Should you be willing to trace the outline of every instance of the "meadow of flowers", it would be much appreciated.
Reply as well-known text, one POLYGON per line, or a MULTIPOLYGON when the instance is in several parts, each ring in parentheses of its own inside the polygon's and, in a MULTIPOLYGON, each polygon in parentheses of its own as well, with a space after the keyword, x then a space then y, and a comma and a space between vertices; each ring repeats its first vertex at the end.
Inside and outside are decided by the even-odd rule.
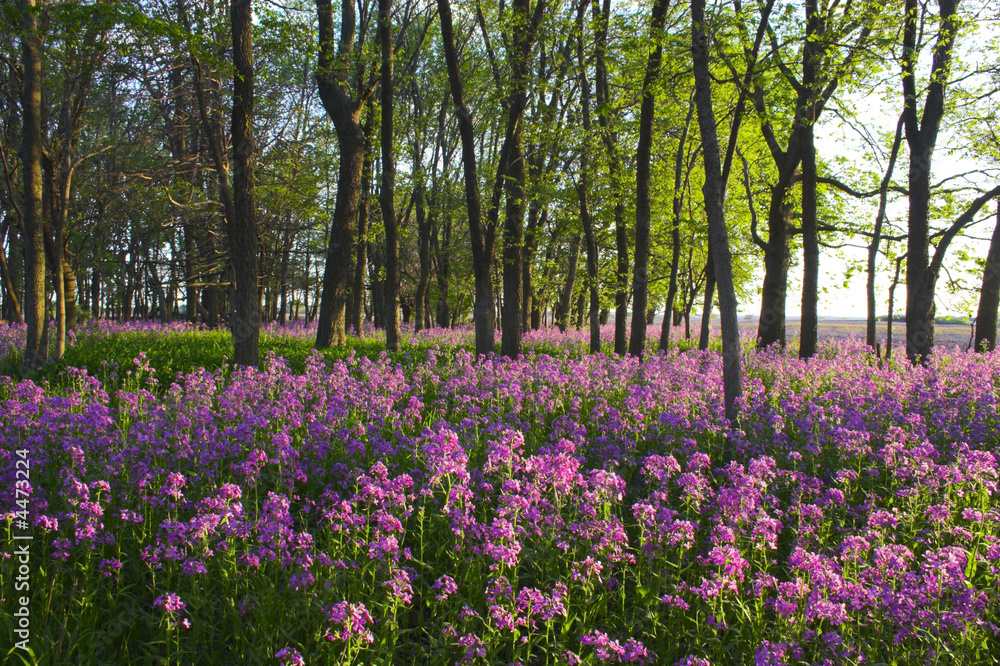
MULTIPOLYGON (((483 664, 990 664, 1000 655, 1000 510, 996 503, 1000 446, 1000 354, 941 353, 926 367, 879 363, 855 342, 826 343, 819 356, 806 363, 780 352, 746 352, 745 400, 738 430, 723 419, 720 357, 713 352, 673 352, 642 359, 591 356, 550 330, 523 359, 473 359, 459 333, 435 346, 433 334, 421 334, 401 356, 349 354, 334 360, 309 352, 298 369, 271 353, 262 369, 193 369, 169 376, 142 354, 129 363, 66 367, 57 380, 0 378, 0 553, 0 637, 12 635, 15 459, 30 459, 32 656, 10 651, 8 658, 43 663, 483 664), (722 463, 727 438, 738 451, 735 462, 722 463)), ((111 327, 79 335, 77 349, 122 334, 111 327)), ((308 345, 308 332, 291 331, 287 345, 308 345)), ((168 344, 186 331, 153 331, 168 344)))

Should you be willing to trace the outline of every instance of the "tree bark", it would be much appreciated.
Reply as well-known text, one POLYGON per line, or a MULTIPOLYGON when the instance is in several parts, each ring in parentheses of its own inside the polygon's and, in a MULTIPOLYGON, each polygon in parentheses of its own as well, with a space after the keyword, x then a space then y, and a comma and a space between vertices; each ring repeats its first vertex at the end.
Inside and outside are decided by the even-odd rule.
POLYGON ((880 185, 879 196, 879 206, 873 231, 872 239, 868 249, 866 278, 866 303, 867 307, 866 328, 866 346, 874 350, 877 342, 875 284, 877 255, 884 223, 889 187, 901 144, 903 128, 903 116, 899 117, 885 175, 880 185))
POLYGON ((659 75, 662 52, 660 41, 669 0, 654 0, 652 14, 650 37, 656 44, 647 61, 642 91, 642 100, 640 110, 639 135, 636 157, 636 216, 634 269, 632 287, 633 302, 629 354, 638 357, 642 355, 645 347, 646 331, 644 316, 647 307, 648 297, 651 210, 650 205, 650 158, 655 107, 655 94, 653 87, 659 75))
POLYGON ((22 219, 23 227, 22 236, 25 264, 24 277, 25 281, 24 316, 27 325, 25 352, 23 362, 25 369, 29 370, 42 364, 47 358, 47 347, 43 330, 45 322, 45 254, 43 227, 41 106, 42 90, 42 48, 37 17, 41 3, 34 0, 20 0, 21 20, 21 40, 23 71, 22 100, 22 126, 20 156, 22 165, 23 187, 22 219))
POLYGON ((319 39, 319 65, 316 76, 321 101, 336 130, 340 152, 336 201, 327 251, 317 327, 316 347, 343 346, 346 341, 345 309, 350 292, 352 273, 351 251, 354 244, 365 150, 364 132, 359 120, 367 96, 354 100, 345 89, 349 66, 353 56, 356 25, 356 16, 353 0, 347 0, 341 4, 341 35, 335 52, 333 13, 331 0, 317 0, 319 39))
POLYGON ((594 0, 593 8, 595 28, 596 99, 599 107, 605 110, 598 114, 598 121, 603 131, 602 138, 607 152, 609 173, 615 197, 614 204, 616 262, 615 297, 615 324, 614 353, 622 357, 627 351, 627 327, 629 284, 629 262, 628 230, 625 218, 625 207, 619 189, 622 183, 620 162, 618 136, 613 127, 608 109, 609 93, 608 70, 606 62, 607 39, 611 0, 604 0, 602 7, 598 13, 598 0, 594 0))
POLYGON ((799 357, 805 359, 810 358, 815 354, 818 341, 818 285, 819 263, 816 153, 814 131, 816 117, 812 114, 817 110, 814 102, 818 95, 816 88, 817 80, 818 61, 821 56, 821 47, 817 39, 822 33, 818 4, 818 0, 805 0, 806 38, 803 47, 802 83, 805 93, 806 108, 803 112, 802 143, 802 201, 803 273, 799 357))
MULTIPOLYGON (((704 197, 710 237, 712 241, 716 280, 718 284, 723 345, 723 376, 725 411, 727 419, 734 430, 739 429, 739 415, 736 402, 742 395, 742 373, 737 308, 732 272, 732 262, 723 210, 723 186, 715 117, 712 105, 707 39, 705 31, 705 0, 692 0, 692 57, 696 87, 695 94, 705 170, 704 197)), ((724 451, 724 460, 732 460, 735 452, 732 447, 732 440, 727 439, 724 451)))
POLYGON ((581 100, 584 137, 584 144, 581 154, 580 179, 577 185, 577 191, 580 215, 586 247, 587 271, 587 283, 589 295, 589 329, 590 337, 589 350, 591 354, 601 352, 599 287, 598 276, 598 246, 588 196, 590 185, 590 143, 592 128, 590 101, 590 84, 587 72, 587 64, 584 52, 584 20, 586 3, 580 2, 577 18, 577 28, 579 35, 577 46, 577 53, 580 70, 581 100))
POLYGON ((571 239, 569 249, 570 252, 566 279, 560 301, 559 306, 560 306, 557 324, 561 332, 565 333, 569 326, 571 308, 575 282, 577 271, 581 239, 579 232, 576 232, 571 239))
POLYGON ((233 218, 227 219, 229 250, 235 279, 234 310, 231 326, 234 344, 234 362, 238 365, 256 367, 260 364, 259 341, 261 314, 258 293, 258 243, 255 207, 253 158, 255 150, 253 134, 254 90, 254 73, 252 27, 252 6, 250 0, 231 0, 231 13, 234 74, 231 136, 233 155, 233 218))
POLYGON ((671 320, 676 296, 681 246, 680 229, 680 220, 684 198, 683 194, 684 188, 682 180, 685 152, 685 144, 693 116, 695 105, 693 95, 689 102, 689 107, 685 123, 681 134, 675 159, 672 205, 672 215, 673 221, 671 233, 672 248, 670 278, 666 303, 662 322, 659 349, 665 352, 669 347, 671 328, 671 320))
POLYGON ((382 178, 380 190, 380 205, 385 232, 386 254, 385 304, 386 310, 386 350, 391 351, 401 351, 400 333, 399 292, 400 288, 399 255, 399 238, 394 206, 395 184, 395 163, 393 145, 393 49, 390 16, 392 0, 378 0, 378 32, 381 54, 381 164, 382 178))
POLYGON ((997 337, 998 302, 1000 302, 1000 202, 997 204, 997 219, 994 228, 985 265, 976 320, 975 339, 975 350, 980 351, 992 351, 996 349, 997 337))
POLYGON ((347 325, 352 327, 355 335, 360 337, 363 333, 368 256, 369 204, 373 166, 369 146, 372 129, 372 112, 370 108, 364 125, 365 145, 358 209, 355 250, 355 260, 349 310, 349 320, 347 325))
POLYGON ((454 33, 450 0, 437 0, 442 32, 442 40, 452 97, 456 110, 462 147, 466 205, 472 243, 475 296, 473 311, 477 355, 486 355, 494 352, 495 318, 495 308, 492 279, 492 267, 494 251, 495 229, 483 225, 476 161, 475 134, 471 114, 466 105, 454 33))
POLYGON ((914 70, 917 34, 924 29, 919 16, 919 0, 906 0, 903 35, 904 58, 902 65, 902 84, 904 99, 904 128, 910 154, 908 177, 909 200, 908 213, 908 238, 906 268, 907 303, 906 316, 907 357, 913 363, 926 363, 934 345, 935 291, 936 276, 931 271, 929 256, 929 217, 931 160, 944 110, 944 97, 949 75, 952 51, 958 27, 955 18, 958 0, 939 0, 940 23, 932 61, 932 69, 925 100, 922 118, 918 118, 914 70))

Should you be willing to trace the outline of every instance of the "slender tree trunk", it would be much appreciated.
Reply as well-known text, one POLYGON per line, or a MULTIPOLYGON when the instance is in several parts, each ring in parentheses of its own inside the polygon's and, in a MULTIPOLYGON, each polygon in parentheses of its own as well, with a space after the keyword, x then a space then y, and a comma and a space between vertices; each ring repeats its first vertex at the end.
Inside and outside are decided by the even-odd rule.
POLYGON ((595 31, 596 98, 599 107, 605 110, 598 114, 598 121, 603 131, 603 138, 607 153, 610 179, 615 192, 614 207, 616 258, 615 301, 615 326, 614 349, 616 355, 623 356, 627 350, 627 326, 629 286, 629 260, 628 231, 625 219, 625 208, 619 188, 622 184, 618 138, 612 126, 608 103, 610 96, 606 61, 607 39, 611 0, 604 0, 602 9, 598 10, 598 0, 594 0, 593 8, 595 31))
POLYGON ((527 332, 531 326, 531 316, 535 307, 534 268, 534 261, 537 250, 538 241, 539 221, 542 216, 539 201, 533 201, 528 210, 528 217, 524 237, 524 251, 522 271, 522 332, 527 332))
POLYGON ((636 215, 634 272, 632 285, 633 301, 629 354, 637 357, 642 355, 645 347, 646 331, 644 316, 648 300, 651 207, 650 196, 650 158, 655 110, 655 97, 654 84, 658 77, 662 58, 662 47, 660 40, 665 21, 665 13, 670 0, 654 0, 650 37, 656 44, 647 62, 644 78, 640 111, 639 134, 636 158, 636 215))
POLYGON ((810 358, 815 354, 818 341, 818 292, 819 258, 817 206, 817 174, 814 130, 816 118, 812 114, 817 110, 814 101, 819 94, 815 89, 821 47, 816 39, 822 31, 817 0, 805 0, 806 24, 806 38, 803 48, 803 72, 802 83, 806 93, 805 100, 807 110, 802 112, 803 120, 801 149, 802 153, 802 208, 803 262, 802 305, 800 328, 800 346, 799 357, 805 359, 810 358))
MULTIPOLYGON (((715 272, 719 293, 723 346, 723 379, 726 417, 733 429, 739 429, 739 415, 736 402, 742 395, 742 373, 737 308, 732 272, 732 262, 723 210, 723 187, 715 118, 712 106, 707 37, 705 31, 705 0, 692 0, 692 52, 696 89, 695 93, 705 168, 704 200, 715 262, 715 272)), ((725 460, 731 460, 734 455, 732 440, 727 440, 724 452, 725 460)))
POLYGON ((705 272, 706 279, 704 293, 702 315, 700 325, 699 344, 698 346, 699 350, 707 350, 709 345, 711 319, 712 317, 716 283, 714 257, 712 241, 710 236, 707 244, 708 256, 706 261, 705 272))
MULTIPOLYGON (((4 304, 4 311, 0 313, 0 318, 7 316, 20 323, 24 322, 23 316, 20 307, 16 289, 13 282, 6 258, 6 254, 2 248, 2 242, 8 235, 8 228, 4 227, 0 232, 0 272, 2 275, 6 297, 4 304)), ((13 253, 13 243, 10 243, 11 250, 13 253)))
POLYGON ((565 333, 569 325, 571 308, 579 256, 581 239, 578 231, 571 239, 569 250, 570 254, 566 279, 560 301, 560 309, 557 321, 558 326, 561 332, 565 333))
POLYGON ((252 30, 252 8, 250 0, 231 0, 234 75, 231 137, 233 149, 233 218, 228 220, 229 249, 235 282, 231 327, 234 343, 234 362, 238 365, 255 367, 260 365, 259 338, 261 315, 258 288, 258 243, 255 207, 253 158, 255 150, 253 134, 254 72, 252 30))
POLYGON ((382 180, 380 190, 380 204, 385 231, 386 255, 385 305, 386 309, 386 350, 399 351, 401 347, 400 334, 399 292, 400 288, 399 253, 399 238, 394 206, 395 186, 395 162, 393 146, 393 49, 390 19, 392 0, 378 0, 379 37, 381 56, 381 128, 382 180))
POLYGON ((471 114, 466 105, 455 40, 451 9, 449 0, 437 0, 442 31, 442 39, 452 98, 455 105, 462 147, 466 205, 473 253, 473 268, 475 284, 475 299, 473 309, 477 355, 486 355, 494 352, 495 321, 492 270, 495 230, 483 226, 481 202, 479 191, 474 129, 471 114))
POLYGON ((424 203, 424 183, 418 182, 413 191, 413 197, 418 229, 419 274, 415 297, 415 331, 419 332, 424 327, 428 309, 425 302, 427 300, 431 269, 430 250, 430 239, 431 223, 427 218, 424 203))
POLYGON ((674 178, 674 187, 672 203, 672 213, 673 221, 671 234, 672 244, 672 252, 670 278, 666 303, 662 322, 659 349, 665 352, 669 347, 671 328, 671 321, 677 290, 681 246, 680 227, 680 219, 684 201, 682 175, 684 163, 686 139, 689 131, 695 107, 694 100, 692 95, 684 127, 681 134, 675 159, 674 178))
POLYGON ((584 52, 584 22, 586 3, 580 2, 577 18, 577 29, 579 33, 577 52, 580 71, 581 97, 584 135, 584 145, 581 155, 580 180, 577 186, 579 209, 586 247, 587 263, 587 283, 589 295, 589 305, 590 353, 597 353, 601 352, 599 287, 598 276, 598 246, 588 196, 590 185, 590 143, 592 128, 590 101, 590 84, 587 73, 587 64, 584 52))
POLYGON ((22 165, 23 187, 22 220, 24 228, 22 234, 25 263, 24 277, 25 281, 24 316, 27 326, 25 352, 23 362, 26 369, 37 367, 47 359, 47 350, 43 330, 45 323, 45 252, 43 231, 41 106, 42 90, 42 47, 37 17, 40 3, 35 0, 20 0, 21 20, 21 38, 23 73, 22 96, 22 126, 20 156, 22 165))
POLYGON ((887 204, 888 191, 902 139, 903 125, 903 116, 899 117, 885 175, 880 185, 879 200, 879 206, 876 218, 871 242, 868 247, 866 279, 866 303, 867 307, 866 330, 866 344, 870 349, 875 349, 877 341, 876 318, 876 303, 875 288, 876 266, 878 252, 887 204))
POLYGON ((895 296, 895 290, 899 282, 902 263, 905 259, 905 255, 897 258, 893 280, 890 285, 888 292, 887 329, 886 338, 886 361, 891 360, 893 345, 893 324, 894 322, 893 315, 895 296))
POLYGON ((1000 302, 1000 200, 997 204, 997 218, 992 235, 985 265, 976 320, 975 339, 975 349, 979 351, 993 351, 997 345, 997 334, 998 302, 1000 302))

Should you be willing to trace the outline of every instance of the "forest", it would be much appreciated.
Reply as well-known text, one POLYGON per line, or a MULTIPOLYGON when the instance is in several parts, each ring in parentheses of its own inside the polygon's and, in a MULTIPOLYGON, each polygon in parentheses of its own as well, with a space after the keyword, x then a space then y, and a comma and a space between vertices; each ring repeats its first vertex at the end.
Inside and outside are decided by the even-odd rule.
POLYGON ((885 275, 906 289, 896 312, 905 313, 907 355, 922 358, 932 349, 937 291, 963 288, 970 303, 979 292, 976 345, 996 343, 997 231, 985 252, 998 186, 996 10, 990 3, 720 2, 703 11, 680 3, 448 3, 238 3, 139 2, 5 2, 0 201, 3 281, 2 319, 29 325, 28 364, 64 349, 66 333, 88 318, 180 320, 234 330, 241 362, 256 364, 255 331, 260 322, 315 322, 320 349, 371 327, 386 330, 388 348, 398 348, 400 319, 417 330, 475 322, 477 351, 518 355, 524 330, 589 325, 592 349, 637 354, 644 348, 645 322, 669 312, 657 347, 667 349, 673 327, 700 319, 703 349, 713 306, 760 296, 758 345, 785 344, 787 315, 801 315, 800 354, 815 352, 821 261, 848 245, 868 252, 848 269, 867 288, 868 344, 875 347, 875 317, 886 312, 885 275), (715 260, 706 187, 727 232, 721 267, 715 260), (701 89, 691 27, 700 28, 704 74, 701 89), (822 141, 840 125, 860 140, 822 141), (785 302, 790 280, 801 285, 802 304, 785 302), (599 324, 614 320, 614 339, 600 340, 599 324), (981 242, 949 252, 967 234, 981 242), (959 155, 961 171, 937 165, 959 155), (838 144, 862 146, 857 154, 840 152, 838 144))
POLYGON ((980 0, 0 0, 0 664, 433 664, 437 665, 1000 664, 1000 350, 996 349, 1000 278, 1000 4, 980 0), (820 330, 841 300, 864 314, 859 336, 831 336, 820 330), (958 321, 969 344, 946 343, 942 326, 958 321))

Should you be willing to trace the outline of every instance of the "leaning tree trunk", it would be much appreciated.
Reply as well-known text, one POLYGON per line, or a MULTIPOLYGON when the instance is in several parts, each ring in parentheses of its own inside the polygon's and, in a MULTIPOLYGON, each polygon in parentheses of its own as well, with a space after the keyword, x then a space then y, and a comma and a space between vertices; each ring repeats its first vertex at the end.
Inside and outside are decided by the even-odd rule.
POLYGON ((638 141, 636 156, 636 215, 634 269, 632 286, 633 300, 629 353, 634 356, 641 356, 645 348, 646 328, 644 316, 648 301, 651 206, 650 195, 650 159, 653 124, 655 113, 655 97, 654 84, 659 75, 662 52, 660 37, 663 31, 668 0, 654 0, 652 11, 651 38, 656 44, 648 59, 643 82, 638 141))
POLYGON ((1000 301, 1000 202, 997 204, 997 219, 993 232, 985 265, 976 321, 975 340, 975 349, 979 351, 992 351, 996 349, 997 335, 998 301, 1000 301))
MULTIPOLYGON (((723 381, 726 418, 734 429, 738 428, 737 400, 742 396, 742 373, 737 308, 732 271, 732 262, 723 210, 721 167, 715 119, 712 104, 707 42, 705 30, 705 0, 692 0, 692 54, 696 88, 695 92, 705 171, 705 181, 703 192, 710 237, 712 241, 715 272, 719 295, 723 346, 723 381)), ((731 460, 734 454, 731 440, 727 440, 724 451, 724 459, 731 460)))
POLYGON ((47 346, 44 338, 45 310, 45 253, 43 228, 41 107, 42 91, 42 48, 37 17, 39 3, 34 0, 20 0, 23 75, 22 94, 22 132, 20 156, 22 164, 23 188, 23 200, 22 207, 25 293, 23 307, 25 321, 27 325, 25 353, 23 363, 27 370, 41 365, 47 359, 47 346))
POLYGON ((902 115, 898 120, 895 134, 885 175, 880 185, 879 196, 879 205, 871 241, 868 247, 866 278, 866 346, 874 350, 877 342, 875 281, 876 275, 876 264, 878 252, 887 205, 888 191, 902 139, 903 123, 902 115))

